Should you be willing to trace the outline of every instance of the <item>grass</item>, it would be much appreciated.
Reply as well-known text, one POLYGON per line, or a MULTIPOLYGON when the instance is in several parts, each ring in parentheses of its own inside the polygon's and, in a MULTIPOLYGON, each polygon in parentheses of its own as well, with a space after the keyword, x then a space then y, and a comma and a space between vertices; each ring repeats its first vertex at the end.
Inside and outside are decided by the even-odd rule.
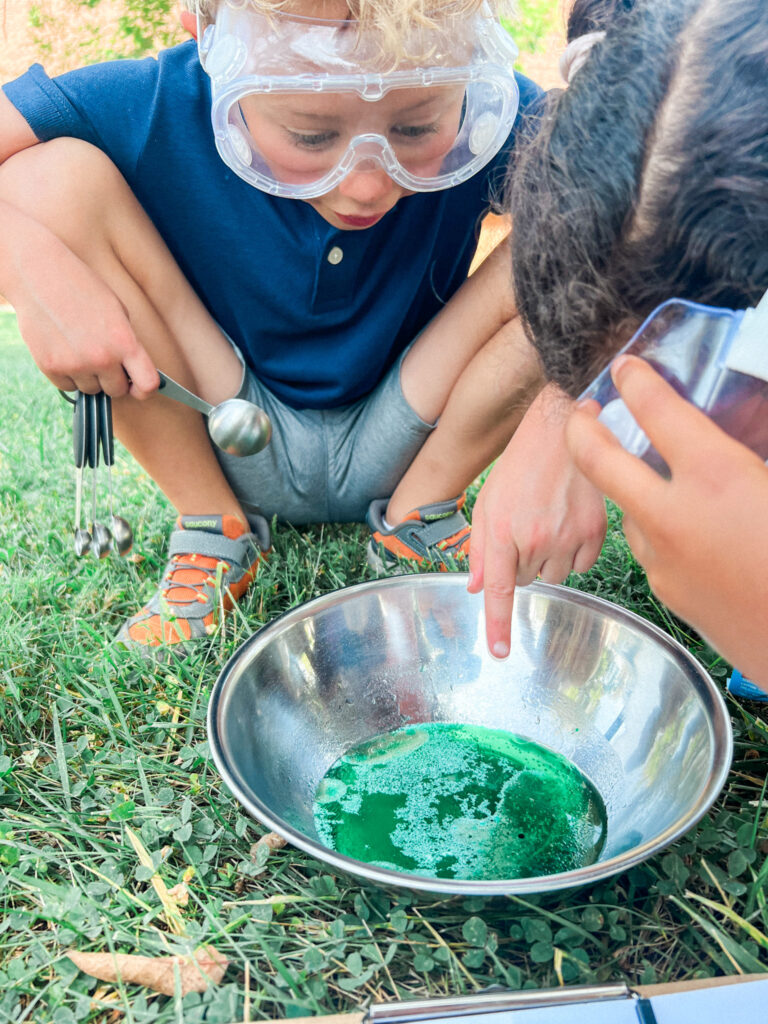
POLYGON ((548 37, 555 31, 561 20, 562 0, 521 0, 516 5, 516 16, 509 21, 509 27, 522 54, 540 52, 548 37))
MULTIPOLYGON (((5 389, 0 435, 0 807, 0 1023, 69 1024, 220 1022, 353 1010, 372 1001, 469 992, 495 984, 514 988, 622 980, 639 983, 767 970, 768 922, 764 891, 768 872, 768 825, 764 800, 768 729, 761 707, 730 701, 737 752, 727 788, 711 812, 678 844, 637 868, 594 887, 546 898, 434 899, 361 887, 291 848, 254 860, 249 851, 263 830, 240 812, 211 764, 205 739, 205 704, 219 668, 254 629, 304 599, 367 578, 363 528, 279 529, 261 584, 208 648, 180 666, 150 668, 110 645, 119 624, 154 590, 173 514, 156 489, 119 447, 115 481, 118 510, 135 526, 137 561, 75 559, 70 549, 73 500, 69 408, 35 370, 9 313, 0 313, 0 371, 5 389), (232 963, 221 985, 202 996, 160 997, 136 986, 105 985, 78 972, 64 954, 66 949, 160 955, 194 948, 213 943, 232 963), (187 887, 190 899, 179 916, 165 913, 156 882, 187 887)), ((612 514, 609 538, 597 566, 570 584, 625 605, 673 634, 724 684, 729 668, 653 599, 612 514)), ((557 0, 522 0, 515 36, 524 54, 540 49, 556 18, 557 0)))
MULTIPOLYGON (((153 590, 172 514, 152 484, 121 450, 115 477, 118 510, 135 525, 139 561, 75 559, 70 548, 73 497, 68 406, 36 371, 18 335, 12 314, 0 314, 0 372, 5 385, 0 444, 2 531, 0 538, 0 688, 0 1021, 70 1024, 75 1021, 231 1022, 250 1019, 343 1011, 376 1000, 455 994, 498 984, 515 988, 616 980, 649 982, 766 970, 768 918, 763 887, 768 873, 764 764, 768 753, 768 723, 731 700, 737 752, 728 787, 710 814, 676 846, 624 875, 579 891, 544 898, 438 899, 364 888, 290 847, 255 862, 249 852, 262 829, 242 815, 211 764, 205 738, 205 704, 219 667, 252 630, 301 600, 367 578, 362 528, 277 529, 275 553, 258 588, 207 649, 176 668, 146 666, 110 645, 120 621, 153 590), (102 984, 78 972, 62 953, 68 948, 156 955, 197 947, 202 941, 216 946, 232 962, 223 983, 203 996, 160 997, 139 987, 102 984), (190 895, 180 922, 167 917, 152 881, 153 870, 168 888, 185 882, 190 895), (131 833, 149 855, 153 868, 141 863, 131 833)), ((574 585, 617 601, 671 631, 723 682, 728 667, 657 604, 626 548, 614 513, 607 545, 597 566, 574 585)))

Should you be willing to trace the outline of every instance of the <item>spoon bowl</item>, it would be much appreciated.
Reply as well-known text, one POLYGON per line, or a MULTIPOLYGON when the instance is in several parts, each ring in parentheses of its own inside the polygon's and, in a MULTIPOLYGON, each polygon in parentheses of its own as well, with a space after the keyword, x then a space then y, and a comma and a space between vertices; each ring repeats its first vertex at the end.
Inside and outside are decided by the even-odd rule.
POLYGON ((108 555, 112 548, 112 535, 109 529, 103 523, 95 522, 92 526, 92 531, 91 550, 98 559, 103 559, 108 555))
POLYGON ((123 517, 113 514, 111 518, 113 548, 117 551, 118 555, 123 556, 127 555, 130 551, 133 545, 133 534, 131 526, 123 517))
POLYGON ((271 439, 271 423, 265 412, 254 404, 241 399, 234 398, 225 401, 213 408, 208 417, 208 428, 211 439, 223 451, 234 456, 245 456, 255 454, 262 450, 271 439))
POLYGON ((79 526, 74 533, 74 550, 77 557, 82 557, 88 553, 91 547, 91 536, 89 532, 79 526))
POLYGON ((266 413, 253 403, 237 398, 228 399, 214 406, 182 386, 158 369, 161 393, 168 397, 200 412, 208 418, 209 435, 216 446, 226 453, 241 457, 256 454, 268 444, 271 437, 271 423, 266 413))

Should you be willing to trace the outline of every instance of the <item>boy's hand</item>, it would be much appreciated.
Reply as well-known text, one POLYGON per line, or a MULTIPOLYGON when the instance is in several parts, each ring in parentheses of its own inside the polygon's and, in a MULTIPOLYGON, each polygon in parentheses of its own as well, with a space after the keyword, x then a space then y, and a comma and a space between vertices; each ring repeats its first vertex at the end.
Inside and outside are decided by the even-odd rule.
POLYGON ((0 204, 4 220, 18 228, 22 217, 24 245, 19 248, 10 270, 3 275, 3 291, 16 310, 20 331, 37 365, 55 386, 66 391, 77 389, 89 393, 103 391, 116 398, 129 394, 137 398, 145 398, 159 386, 159 379, 152 360, 138 340, 122 304, 112 290, 62 242, 45 227, 4 204, 0 204))
POLYGON ((701 632, 725 657, 768 690, 768 469, 753 452, 727 435, 700 411, 680 397, 646 362, 634 357, 620 357, 613 363, 613 379, 628 408, 672 471, 667 481, 639 459, 628 454, 605 426, 597 421, 598 405, 590 402, 574 412, 567 427, 568 446, 582 472, 625 511, 624 532, 635 556, 647 571, 650 586, 666 605, 701 632))
POLYGON ((483 487, 473 510, 469 592, 484 590, 488 649, 499 658, 509 653, 511 618, 515 585, 526 585, 539 575, 545 582, 561 583, 571 571, 585 572, 599 555, 606 528, 605 504, 601 493, 581 475, 571 459, 565 445, 565 428, 571 408, 571 402, 551 384, 538 395, 483 487))

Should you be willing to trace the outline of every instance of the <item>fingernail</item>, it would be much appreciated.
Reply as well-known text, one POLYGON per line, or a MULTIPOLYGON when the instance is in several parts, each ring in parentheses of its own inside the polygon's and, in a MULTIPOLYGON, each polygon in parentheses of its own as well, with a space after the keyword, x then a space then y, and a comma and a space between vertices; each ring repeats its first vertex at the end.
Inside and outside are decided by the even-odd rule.
POLYGON ((592 399, 580 399, 574 403, 574 408, 577 410, 587 410, 590 406, 592 399))
POLYGON ((510 651, 509 645, 503 641, 498 641, 493 644, 491 652, 494 657, 501 659, 505 658, 509 655, 510 651))
POLYGON ((467 586, 468 589, 472 589, 471 588, 474 582, 474 577, 472 572, 470 571, 468 575, 467 586))
POLYGON ((614 383, 618 383, 620 377, 623 373, 625 368, 630 361, 628 356, 624 355, 618 355, 613 361, 611 365, 611 375, 614 383))

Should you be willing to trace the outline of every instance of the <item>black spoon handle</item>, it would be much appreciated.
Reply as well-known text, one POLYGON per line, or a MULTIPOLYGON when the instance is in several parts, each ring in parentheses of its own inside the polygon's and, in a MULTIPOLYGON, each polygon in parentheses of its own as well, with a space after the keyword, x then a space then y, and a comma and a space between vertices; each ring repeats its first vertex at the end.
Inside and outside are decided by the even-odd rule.
POLYGON ((78 390, 75 394, 73 413, 73 450, 75 467, 79 469, 85 465, 86 459, 86 422, 87 416, 86 395, 78 390))
POLYGON ((97 404, 97 395, 89 395, 85 395, 86 405, 86 418, 85 422, 86 444, 87 462, 88 466, 95 469, 99 463, 99 422, 97 404))
POLYGON ((111 397, 102 392, 97 395, 99 435, 104 464, 110 468, 114 463, 114 441, 111 397))

